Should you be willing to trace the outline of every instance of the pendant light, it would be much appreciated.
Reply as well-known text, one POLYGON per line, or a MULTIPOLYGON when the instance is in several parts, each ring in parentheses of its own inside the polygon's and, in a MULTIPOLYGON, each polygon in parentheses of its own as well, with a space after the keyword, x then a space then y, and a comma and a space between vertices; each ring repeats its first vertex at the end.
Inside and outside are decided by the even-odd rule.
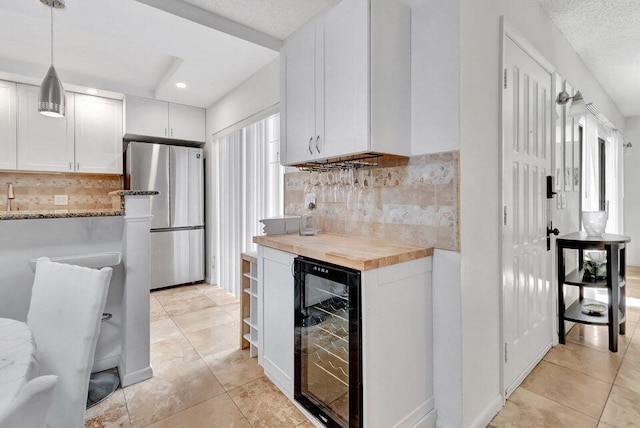
POLYGON ((64 0, 40 0, 40 2, 50 7, 51 19, 50 27, 51 31, 51 64, 49 69, 40 86, 38 104, 38 111, 42 114, 50 117, 61 118, 65 116, 65 109, 66 105, 64 91, 62 84, 57 74, 53 64, 53 9, 64 9, 65 5, 64 0))

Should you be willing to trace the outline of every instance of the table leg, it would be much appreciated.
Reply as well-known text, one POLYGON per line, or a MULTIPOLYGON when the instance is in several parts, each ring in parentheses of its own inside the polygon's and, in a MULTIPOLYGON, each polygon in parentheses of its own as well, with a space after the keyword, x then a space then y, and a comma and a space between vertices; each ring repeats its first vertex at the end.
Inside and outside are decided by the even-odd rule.
POLYGON ((607 244, 605 247, 607 254, 607 277, 609 304, 608 307, 608 322, 609 344, 609 350, 613 352, 617 352, 619 324, 618 312, 619 304, 619 294, 618 271, 619 264, 618 255, 618 245, 607 244))
POLYGON ((628 284, 626 280, 626 245, 621 248, 619 253, 620 255, 620 264, 619 269, 620 275, 625 283, 624 287, 619 288, 620 292, 620 296, 619 307, 622 312, 624 317, 624 321, 620 323, 620 327, 619 328, 620 334, 626 334, 626 291, 628 284))
POLYGON ((564 312, 565 311, 564 304, 564 277, 565 273, 564 260, 564 250, 562 246, 558 245, 556 249, 557 251, 557 269, 558 305, 558 335, 560 344, 565 344, 565 335, 564 312))

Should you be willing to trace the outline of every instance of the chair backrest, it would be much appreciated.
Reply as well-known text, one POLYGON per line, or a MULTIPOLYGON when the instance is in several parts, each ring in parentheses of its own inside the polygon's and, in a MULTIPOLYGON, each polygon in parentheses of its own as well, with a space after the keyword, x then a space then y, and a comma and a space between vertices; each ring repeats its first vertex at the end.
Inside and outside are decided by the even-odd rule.
POLYGON ((7 428, 41 428, 45 427, 46 416, 53 400, 55 387, 57 382, 57 376, 49 375, 38 377, 25 384, 19 391, 17 395, 6 409, 0 415, 0 427, 7 428))
POLYGON ((37 261, 36 271, 27 321, 32 331, 36 345, 41 374, 51 374, 59 376, 59 384, 55 394, 53 403, 47 417, 47 425, 53 428, 80 428, 84 426, 84 413, 87 399, 89 379, 100 329, 101 316, 105 306, 112 269, 107 267, 100 270, 52 262, 46 258, 42 258, 37 261))

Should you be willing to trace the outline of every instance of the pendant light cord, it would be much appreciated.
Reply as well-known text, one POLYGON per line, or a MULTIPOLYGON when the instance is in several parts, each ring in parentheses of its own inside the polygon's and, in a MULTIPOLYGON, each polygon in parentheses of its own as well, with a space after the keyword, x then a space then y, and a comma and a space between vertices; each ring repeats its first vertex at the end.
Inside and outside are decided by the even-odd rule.
POLYGON ((54 62, 53 51, 53 39, 54 35, 53 28, 53 3, 52 1, 50 8, 50 20, 51 40, 51 64, 52 66, 54 62))

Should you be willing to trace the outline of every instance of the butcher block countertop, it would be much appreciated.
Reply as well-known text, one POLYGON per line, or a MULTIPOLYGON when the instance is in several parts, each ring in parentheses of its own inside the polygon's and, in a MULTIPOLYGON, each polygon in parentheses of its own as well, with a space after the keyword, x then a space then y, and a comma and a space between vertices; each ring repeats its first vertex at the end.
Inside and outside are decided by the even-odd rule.
POLYGON ((429 248, 388 242, 384 240, 354 236, 323 234, 315 236, 301 236, 297 234, 257 236, 253 238, 253 242, 259 245, 327 262, 361 271, 371 270, 434 255, 433 248, 429 248))

